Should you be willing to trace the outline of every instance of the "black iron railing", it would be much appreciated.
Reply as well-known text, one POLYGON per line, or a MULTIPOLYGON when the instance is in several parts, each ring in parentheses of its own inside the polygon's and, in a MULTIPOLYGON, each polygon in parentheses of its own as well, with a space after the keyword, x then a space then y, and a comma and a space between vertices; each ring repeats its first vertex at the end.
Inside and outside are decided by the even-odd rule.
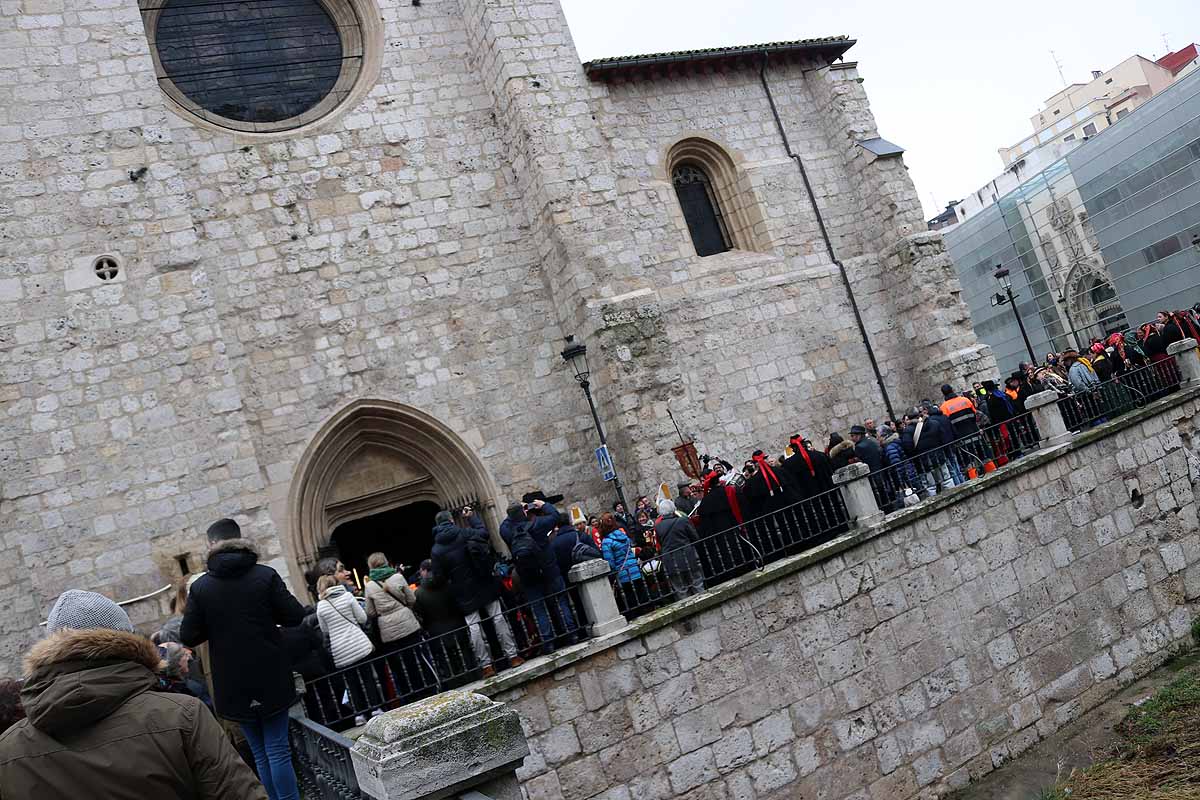
POLYGON ((1165 396, 1179 388, 1181 375, 1174 356, 1138 368, 1126 371, 1103 382, 1097 381, 1088 389, 1077 389, 1057 400, 1067 430, 1077 432, 1101 424, 1165 396))
POLYGON ((360 791, 350 755, 353 741, 309 719, 293 717, 289 721, 289 735, 294 767, 302 795, 307 800, 367 800, 366 796, 360 791))
POLYGON ((385 643, 374 655, 324 676, 306 682, 304 704, 309 717, 336 729, 363 723, 369 715, 397 707, 473 681, 520 661, 579 641, 587 636, 587 621, 572 589, 563 589, 543 595, 536 585, 520 587, 527 602, 506 607, 498 600, 499 614, 489 614, 485 608, 467 617, 465 626, 439 636, 423 636, 417 642, 394 648, 385 643))
MULTIPOLYGON (((585 638, 588 622, 572 587, 543 594, 537 585, 521 587, 518 580, 511 588, 525 596, 524 603, 480 610, 456 630, 383 652, 307 683, 304 702, 310 718, 337 729, 365 721, 368 716, 484 677, 520 661, 585 638)), ((790 480, 788 490, 757 497, 741 492, 741 522, 721 530, 706 530, 702 501, 700 517, 665 549, 650 531, 626 533, 627 543, 604 542, 603 551, 618 608, 628 619, 677 601, 847 533, 852 524, 842 487, 834 486, 827 468, 802 486, 790 480)), ((1003 421, 967 431, 925 423, 919 441, 907 436, 898 439, 899 447, 881 446, 882 464, 855 480, 866 481, 879 511, 886 514, 911 506, 1015 461, 1040 448, 1041 435, 1032 412, 1022 411, 1003 421), (953 431, 953 440, 929 444, 939 429, 953 431)), ((1180 384, 1179 369, 1172 357, 1122 374, 1087 391, 1064 394, 1055 403, 1069 431, 1093 426, 1173 392, 1180 384)), ((338 773, 326 758, 325 780, 338 773)))
POLYGON ((619 609, 628 619, 690 596, 787 556, 801 552, 848 531, 850 522, 840 491, 836 487, 821 490, 799 501, 785 500, 782 489, 761 498, 747 498, 745 512, 773 505, 777 508, 747 518, 740 524, 715 532, 705 531, 703 525, 676 533, 675 538, 696 537, 682 544, 660 542, 654 537, 628 555, 625 544, 605 546, 604 552, 611 569, 610 579, 619 609))

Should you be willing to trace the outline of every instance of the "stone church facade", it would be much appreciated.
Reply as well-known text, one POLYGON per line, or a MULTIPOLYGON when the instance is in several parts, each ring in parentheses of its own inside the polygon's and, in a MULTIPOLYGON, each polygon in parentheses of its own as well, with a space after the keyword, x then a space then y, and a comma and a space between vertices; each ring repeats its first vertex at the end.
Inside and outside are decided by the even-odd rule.
MULTIPOLYGON (((757 446, 775 447, 796 429, 815 439, 883 409, 882 383, 895 407, 995 369, 989 351, 977 344, 939 235, 926 232, 916 194, 900 157, 860 144, 879 139, 855 65, 839 60, 854 42, 841 38, 580 63, 556 0, 306 0, 333 21, 336 40, 306 39, 339 55, 328 72, 302 73, 292 115, 258 122, 201 72, 180 73, 190 45, 172 25, 196 0, 24 0, 0 11, 0 249, 8 266, 0 276, 0 518, 5 557, 0 564, 0 664, 12 670, 55 597, 66 587, 93 588, 122 600, 147 595, 203 564, 203 528, 217 517, 234 515, 295 588, 337 524, 415 502, 481 504, 494 524, 505 501, 535 487, 604 505, 611 497, 591 462, 596 435, 581 391, 559 355, 569 334, 588 344, 593 386, 617 465, 630 487, 677 480, 669 409, 703 449, 737 458, 757 446), (705 256, 680 202, 689 181, 709 225, 705 256)), ((165 593, 128 606, 136 622, 152 626, 165 612, 165 593)), ((270 0, 286 16, 291 0, 270 0)))

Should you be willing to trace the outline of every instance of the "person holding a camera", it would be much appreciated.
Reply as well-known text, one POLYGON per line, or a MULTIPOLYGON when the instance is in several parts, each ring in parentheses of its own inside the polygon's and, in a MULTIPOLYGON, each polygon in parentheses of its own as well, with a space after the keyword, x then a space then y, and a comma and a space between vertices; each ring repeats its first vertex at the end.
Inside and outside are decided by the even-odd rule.
POLYGON ((510 550, 523 594, 531 606, 542 644, 542 654, 551 654, 555 648, 555 640, 561 638, 568 643, 577 642, 577 626, 566 591, 565 583, 549 539, 551 533, 558 527, 559 513, 552 504, 536 497, 531 497, 527 502, 513 503, 507 510, 507 518, 501 523, 500 533, 510 550))

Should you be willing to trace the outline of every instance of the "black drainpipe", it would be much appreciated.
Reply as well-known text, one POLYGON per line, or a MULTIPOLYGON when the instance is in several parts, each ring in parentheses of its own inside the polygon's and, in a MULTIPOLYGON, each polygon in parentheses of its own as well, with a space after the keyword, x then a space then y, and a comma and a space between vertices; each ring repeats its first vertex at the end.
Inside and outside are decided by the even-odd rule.
POLYGON ((760 80, 768 101, 786 153, 797 165, 829 257, 838 268, 859 330, 885 406, 891 419, 897 420, 867 331, 864 324, 847 271, 841 261, 837 258, 803 162, 799 154, 793 152, 766 78, 766 72, 768 53, 764 51, 760 73, 760 80))

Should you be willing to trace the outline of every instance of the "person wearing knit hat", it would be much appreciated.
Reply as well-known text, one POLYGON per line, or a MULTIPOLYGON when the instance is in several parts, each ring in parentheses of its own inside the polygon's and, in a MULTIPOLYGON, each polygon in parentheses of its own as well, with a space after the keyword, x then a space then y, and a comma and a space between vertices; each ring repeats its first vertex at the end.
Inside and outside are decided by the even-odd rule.
POLYGON ((112 600, 94 592, 71 589, 56 598, 46 621, 48 636, 33 646, 25 658, 26 679, 20 692, 26 718, 0 735, 0 796, 57 798, 82 796, 129 800, 146 797, 267 800, 266 791, 237 753, 214 716, 196 697, 159 692, 160 652, 148 639, 135 633, 127 613, 112 600))
POLYGON ((52 634, 65 629, 78 630, 105 629, 132 633, 134 629, 126 612, 112 600, 95 592, 71 589, 64 592, 56 601, 47 618, 47 632, 52 634))

